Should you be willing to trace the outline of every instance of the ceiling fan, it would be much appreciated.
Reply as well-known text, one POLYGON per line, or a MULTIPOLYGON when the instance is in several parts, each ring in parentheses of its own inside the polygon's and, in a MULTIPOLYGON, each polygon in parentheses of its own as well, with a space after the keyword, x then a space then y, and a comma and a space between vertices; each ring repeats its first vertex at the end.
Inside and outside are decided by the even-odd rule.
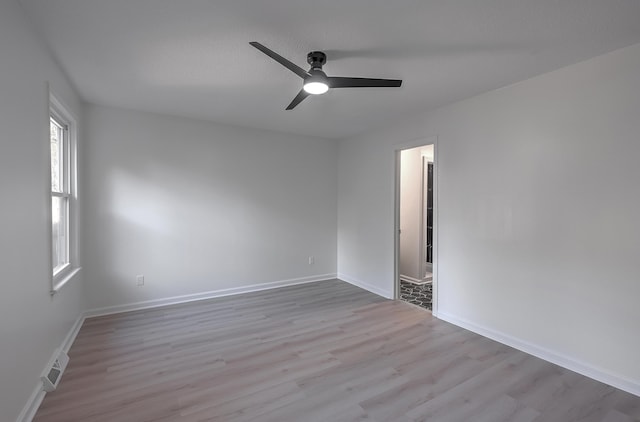
POLYGON ((255 41, 248 43, 276 61, 303 79, 303 87, 285 110, 291 110, 310 95, 317 95, 325 93, 331 88, 353 88, 376 87, 400 87, 403 80, 387 79, 360 78, 344 77, 329 77, 322 71, 322 67, 326 62, 327 58, 325 53, 320 51, 313 51, 307 54, 307 62, 311 67, 308 72, 270 49, 255 41))

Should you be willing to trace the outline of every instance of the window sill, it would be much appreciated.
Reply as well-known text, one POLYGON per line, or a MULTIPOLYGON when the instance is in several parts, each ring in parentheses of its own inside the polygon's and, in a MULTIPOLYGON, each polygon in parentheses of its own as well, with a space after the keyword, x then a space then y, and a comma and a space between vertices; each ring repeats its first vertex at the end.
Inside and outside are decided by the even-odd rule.
POLYGON ((81 267, 71 269, 58 279, 54 281, 52 290, 50 292, 51 296, 53 296, 59 292, 62 288, 64 286, 73 278, 74 278, 76 274, 80 272, 81 267))

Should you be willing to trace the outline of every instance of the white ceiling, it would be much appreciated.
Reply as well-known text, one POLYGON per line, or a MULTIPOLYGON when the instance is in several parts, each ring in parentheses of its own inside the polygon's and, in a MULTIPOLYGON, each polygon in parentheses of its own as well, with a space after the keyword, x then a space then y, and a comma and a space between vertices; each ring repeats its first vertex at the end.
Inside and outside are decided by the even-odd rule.
POLYGON ((622 47, 640 42, 640 0, 206 0, 21 0, 84 100, 92 103, 206 119, 231 124, 331 138, 347 137, 413 115, 622 47), (248 44, 257 40, 306 69, 306 54, 312 50, 324 50, 329 57, 324 69, 330 76, 397 78, 404 79, 402 88, 342 89, 305 100, 293 112, 284 109, 301 88, 301 79, 248 44))

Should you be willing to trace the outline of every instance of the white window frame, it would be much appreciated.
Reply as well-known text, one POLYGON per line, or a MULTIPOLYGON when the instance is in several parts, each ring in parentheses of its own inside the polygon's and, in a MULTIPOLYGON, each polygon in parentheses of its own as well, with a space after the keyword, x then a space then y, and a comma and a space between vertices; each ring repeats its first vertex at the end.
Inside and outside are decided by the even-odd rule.
POLYGON ((77 121, 73 114, 50 91, 49 96, 49 109, 47 123, 47 144, 49 171, 48 189, 49 193, 49 223, 48 227, 49 239, 49 252, 51 283, 50 294, 54 295, 79 272, 78 249, 78 238, 77 173, 77 121), (54 268, 52 243, 53 236, 52 206, 54 197, 66 198, 67 204, 67 220, 66 224, 67 236, 67 254, 68 262, 60 268, 54 268), (63 169, 62 194, 52 191, 51 172, 51 148, 50 125, 51 119, 64 127, 63 152, 63 169))

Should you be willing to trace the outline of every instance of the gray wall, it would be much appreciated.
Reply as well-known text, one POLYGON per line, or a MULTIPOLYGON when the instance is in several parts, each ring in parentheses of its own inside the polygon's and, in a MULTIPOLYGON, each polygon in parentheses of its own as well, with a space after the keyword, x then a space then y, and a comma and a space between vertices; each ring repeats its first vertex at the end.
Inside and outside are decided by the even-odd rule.
POLYGON ((81 272, 54 297, 50 297, 50 230, 47 203, 50 194, 49 175, 48 102, 47 81, 57 97, 79 117, 81 112, 79 100, 26 19, 17 0, 0 1, 0 128, 1 151, 0 156, 0 194, 2 198, 0 209, 0 260, 2 293, 0 297, 0 402, 0 421, 14 421, 39 382, 40 374, 82 310, 81 272))
POLYGON ((598 373, 625 380, 640 393, 640 336, 636 335, 640 316, 637 259, 640 254, 639 188, 640 174, 640 45, 635 45, 401 122, 385 130, 342 141, 339 153, 338 275, 389 296, 393 295, 393 205, 394 145, 437 135, 439 220, 438 231, 439 314, 453 320, 466 321, 486 331, 527 344, 598 373))
POLYGON ((87 108, 87 139, 85 153, 86 218, 84 228, 88 308, 98 308, 278 281, 336 274, 337 141, 240 128, 187 119, 95 106, 87 108), (139 288, 134 280, 137 274, 145 274, 145 285, 139 288), (309 255, 316 257, 313 266, 308 263, 309 255))

